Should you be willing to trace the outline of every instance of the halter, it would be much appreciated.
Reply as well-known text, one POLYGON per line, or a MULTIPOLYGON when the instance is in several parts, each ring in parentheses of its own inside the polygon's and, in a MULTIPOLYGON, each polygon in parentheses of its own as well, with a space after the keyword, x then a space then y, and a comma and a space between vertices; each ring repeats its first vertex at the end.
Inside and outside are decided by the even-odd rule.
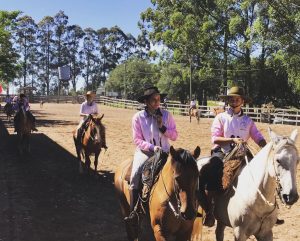
MULTIPOLYGON (((287 137, 283 137, 277 145, 276 146, 274 142, 272 142, 272 147, 274 154, 273 153, 272 164, 274 169, 276 186, 277 194, 280 198, 280 192, 282 189, 282 187, 280 183, 279 173, 276 171, 275 164, 275 154, 281 149, 285 146, 291 146, 295 148, 295 144, 291 142, 291 140, 287 137)), ((260 191, 258 187, 257 190, 258 193, 265 203, 267 205, 271 207, 273 207, 277 206, 277 203, 275 198, 275 203, 268 201, 261 191, 260 191)), ((248 158, 245 154, 245 158, 248 169, 254 183, 254 178, 252 173, 249 167, 249 163, 248 158)), ((233 188, 236 192, 236 188, 234 187, 233 188)), ((287 208, 288 206, 283 203, 287 208)), ((280 199, 282 202, 281 198, 280 199)))

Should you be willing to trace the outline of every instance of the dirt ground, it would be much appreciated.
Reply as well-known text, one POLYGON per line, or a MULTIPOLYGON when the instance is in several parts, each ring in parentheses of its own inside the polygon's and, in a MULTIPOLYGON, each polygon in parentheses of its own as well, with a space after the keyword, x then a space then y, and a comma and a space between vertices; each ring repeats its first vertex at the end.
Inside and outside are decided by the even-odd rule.
MULTIPOLYGON (((108 107, 100 105, 100 111, 105 114, 103 121, 107 129, 107 140, 108 150, 100 154, 99 174, 97 178, 79 175, 71 132, 77 124, 79 119, 78 114, 79 104, 55 104, 45 103, 42 110, 38 104, 32 104, 32 110, 37 119, 37 127, 39 131, 33 134, 31 140, 31 155, 26 158, 21 158, 17 155, 15 134, 13 133, 12 124, 7 121, 4 115, 0 113, 0 237, 0 241, 111 241, 125 241, 126 237, 117 200, 114 192, 113 183, 114 170, 122 160, 133 157, 134 147, 132 142, 131 119, 135 111, 108 107)), ((198 144, 202 150, 201 156, 208 155, 211 147, 210 140, 210 126, 213 119, 201 119, 199 126, 195 118, 191 124, 187 117, 175 116, 179 137, 174 146, 193 150, 198 144)), ((290 209, 280 206, 280 218, 285 218, 285 224, 274 227, 274 240, 293 241, 300 240, 300 236, 297 231, 300 227, 300 201, 290 209)), ((289 135, 296 126, 271 125, 272 130, 284 135, 289 135)), ((204 227, 202 241, 209 241, 214 240, 214 228, 208 228, 204 227)), ((267 125, 258 123, 258 127, 268 140, 267 125)), ((231 230, 226 228, 225 240, 233 240, 231 230)), ((300 137, 297 142, 298 148, 300 143, 300 137)))

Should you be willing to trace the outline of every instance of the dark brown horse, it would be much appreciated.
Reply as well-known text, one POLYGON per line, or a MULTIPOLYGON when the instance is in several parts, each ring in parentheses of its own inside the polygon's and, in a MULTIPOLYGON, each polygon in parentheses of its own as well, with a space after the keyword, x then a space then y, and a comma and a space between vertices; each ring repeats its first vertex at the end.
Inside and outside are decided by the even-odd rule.
MULTIPOLYGON (((150 221, 156 241, 162 241, 169 240, 170 237, 176 237, 175 241, 185 241, 190 240, 193 227, 193 223, 196 217, 197 211, 197 205, 196 194, 199 174, 197 169, 197 165, 195 160, 200 154, 200 147, 196 148, 193 154, 183 149, 175 149, 171 145, 169 158, 160 173, 157 181, 151 190, 148 205, 149 209, 150 221)), ((129 215, 129 200, 128 183, 125 179, 126 170, 130 164, 129 160, 122 163, 115 173, 115 186, 120 202, 121 210, 124 217, 129 215)), ((137 237, 131 237, 131 235, 128 231, 128 240, 137 240, 137 237)))
POLYGON ((7 118, 10 122, 12 116, 14 115, 14 111, 13 106, 11 103, 7 103, 4 107, 4 111, 7 116, 7 118))
POLYGON ((93 153, 95 155, 94 164, 94 170, 97 174, 98 159, 101 149, 105 144, 105 128, 101 121, 104 115, 104 114, 100 117, 94 117, 91 115, 88 117, 89 119, 87 123, 87 127, 84 133, 82 138, 77 137, 77 129, 73 133, 73 137, 78 158, 79 162, 79 172, 83 174, 83 164, 81 160, 81 155, 85 160, 85 168, 87 172, 89 171, 91 162, 90 157, 93 153))
POLYGON ((196 117, 198 125, 200 120, 200 116, 201 112, 200 114, 200 109, 191 108, 193 109, 189 109, 189 114, 190 122, 191 124, 192 117, 196 117))
POLYGON ((22 153, 30 153, 30 137, 33 124, 31 119, 28 116, 28 115, 23 106, 21 106, 17 114, 18 116, 16 124, 17 128, 18 144, 19 154, 22 155, 24 154, 22 153))

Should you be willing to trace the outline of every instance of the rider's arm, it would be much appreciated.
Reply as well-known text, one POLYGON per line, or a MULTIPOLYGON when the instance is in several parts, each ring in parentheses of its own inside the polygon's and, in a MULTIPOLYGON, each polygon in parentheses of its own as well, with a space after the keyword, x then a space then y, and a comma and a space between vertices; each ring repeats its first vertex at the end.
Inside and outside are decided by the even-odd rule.
POLYGON ((167 119, 167 126, 163 125, 159 129, 161 133, 162 133, 168 138, 173 141, 175 141, 176 140, 178 136, 178 132, 177 131, 175 122, 173 116, 169 113, 168 112, 166 117, 167 119))
POLYGON ((259 130, 257 128, 254 122, 253 121, 252 119, 251 121, 250 132, 250 136, 254 141, 254 142, 262 148, 263 147, 266 145, 266 142, 263 136, 259 130))
POLYGON ((81 117, 86 117, 89 115, 83 112, 86 110, 84 110, 85 102, 81 104, 80 111, 79 113, 81 117))
POLYGON ((150 151, 154 151, 154 145, 146 141, 145 140, 143 135, 140 121, 139 117, 139 113, 136 113, 133 118, 132 121, 132 122, 133 140, 135 145, 141 150, 150 151))

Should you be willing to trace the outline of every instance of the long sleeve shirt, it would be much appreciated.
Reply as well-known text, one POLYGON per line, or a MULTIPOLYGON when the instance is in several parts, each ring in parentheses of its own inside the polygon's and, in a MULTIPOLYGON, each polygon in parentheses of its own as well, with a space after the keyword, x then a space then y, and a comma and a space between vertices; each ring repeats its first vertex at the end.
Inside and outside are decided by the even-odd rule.
POLYGON ((153 151, 155 146, 161 146, 163 151, 168 152, 170 147, 169 140, 175 141, 178 135, 175 122, 171 114, 166 110, 161 110, 162 116, 163 125, 166 128, 164 132, 160 131, 157 124, 156 118, 149 114, 144 110, 138 112, 134 115, 132 120, 133 140, 137 148, 141 150, 148 151, 153 151))
POLYGON ((98 108, 97 103, 93 101, 90 106, 87 101, 86 101, 82 103, 80 109, 80 115, 83 114, 88 114, 86 115, 93 114, 98 114, 99 112, 98 113, 98 108))
MULTIPOLYGON (((254 122, 249 116, 245 115, 241 112, 237 114, 233 114, 232 108, 228 110, 224 112, 217 115, 214 120, 211 129, 212 138, 212 142, 214 145, 213 149, 219 145, 213 143, 217 137, 234 138, 232 137, 238 138, 242 138, 245 142, 251 137, 257 145, 261 140, 265 140, 261 133, 257 128, 254 122)), ((230 143, 224 143, 221 147, 225 153, 231 150, 230 143)))

